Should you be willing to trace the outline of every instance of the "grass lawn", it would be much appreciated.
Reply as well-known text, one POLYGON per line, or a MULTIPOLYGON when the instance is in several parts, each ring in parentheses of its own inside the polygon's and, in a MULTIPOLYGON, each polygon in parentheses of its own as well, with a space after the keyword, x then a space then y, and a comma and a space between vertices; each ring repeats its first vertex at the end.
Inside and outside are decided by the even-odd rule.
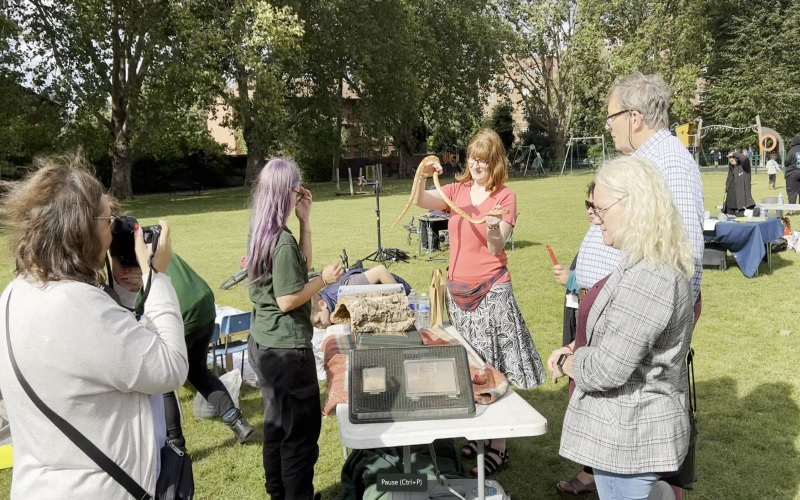
MULTIPOLYGON (((785 252, 774 255, 774 271, 749 280, 743 276, 730 256, 728 271, 706 270, 703 277, 703 313, 693 337, 699 408, 698 484, 688 499, 799 499, 800 467, 800 377, 797 370, 800 302, 791 298, 798 285, 800 254, 785 252)), ((516 296, 541 355, 546 358, 561 342, 563 289, 554 282, 545 244, 550 243, 561 263, 570 263, 588 226, 582 201, 590 175, 564 177, 512 178, 509 184, 517 193, 520 216, 515 232, 516 251, 507 253, 516 296)), ((192 195, 140 197, 126 208, 146 223, 155 223, 158 217, 166 217, 173 228, 173 246, 214 288, 238 268, 246 246, 249 192, 241 188, 192 195)), ((265 499, 260 445, 237 446, 230 431, 219 421, 191 419, 192 389, 182 389, 180 395, 187 418, 184 430, 193 459, 198 499, 265 499)), ((511 466, 499 474, 498 480, 515 500, 556 498, 555 483, 576 473, 577 465, 558 456, 562 419, 567 403, 567 385, 548 385, 519 393, 550 421, 547 435, 510 441, 511 466)), ((308 185, 314 194, 312 217, 314 266, 318 269, 336 260, 345 247, 352 263, 377 249, 374 196, 335 197, 333 184, 308 185)), ((323 419, 320 458, 316 466, 315 485, 327 500, 339 498, 340 471, 344 461, 335 416, 323 419)), ((407 198, 410 181, 386 181, 381 198, 383 246, 416 253, 416 239, 409 245, 402 227, 389 228, 407 198)), ((391 264, 390 269, 418 288, 426 286, 432 270, 447 263, 413 259, 408 263, 391 264)), ((723 197, 725 175, 722 171, 703 174, 706 208, 714 214, 723 197)), ((245 386, 241 395, 241 409, 255 427, 260 427, 262 413, 260 393, 245 386)), ((216 290, 216 303, 250 310, 246 289, 240 285, 229 291, 216 290)), ((12 277, 13 265, 8 252, 5 235, 0 235, 0 282, 4 286, 12 277)), ((753 193, 756 200, 777 194, 768 190, 766 173, 753 177, 753 193)), ((12 471, 0 471, 0 497, 8 495, 12 471)), ((413 207, 402 223, 422 210, 413 207)), ((800 230, 800 215, 792 218, 793 226, 800 230)), ((297 230, 297 220, 292 216, 288 226, 297 230)))

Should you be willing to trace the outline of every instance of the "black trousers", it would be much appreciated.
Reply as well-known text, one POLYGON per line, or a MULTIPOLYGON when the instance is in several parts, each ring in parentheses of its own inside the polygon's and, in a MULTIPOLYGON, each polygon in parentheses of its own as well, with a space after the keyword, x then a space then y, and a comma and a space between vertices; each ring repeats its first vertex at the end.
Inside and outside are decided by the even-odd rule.
MULTIPOLYGON (((187 350, 189 368, 188 373, 188 380, 209 403, 216 408, 217 414, 221 416, 234 407, 232 398, 222 382, 208 370, 207 358, 210 340, 213 334, 214 321, 189 333, 185 338, 187 350)), ((180 423, 179 404, 174 393, 168 393, 164 395, 167 435, 169 439, 183 439, 182 430, 180 423)))
POLYGON ((321 416, 320 395, 313 352, 309 349, 287 349, 269 348, 259 345, 251 335, 248 341, 249 359, 258 379, 264 406, 263 441, 263 463, 266 477, 265 488, 273 500, 312 500, 314 493, 313 481, 314 467, 319 455, 318 440, 321 428, 321 416))
POLYGON ((800 194, 800 170, 795 170, 789 172, 785 177, 786 185, 786 189, 788 197, 788 203, 795 204, 800 194))

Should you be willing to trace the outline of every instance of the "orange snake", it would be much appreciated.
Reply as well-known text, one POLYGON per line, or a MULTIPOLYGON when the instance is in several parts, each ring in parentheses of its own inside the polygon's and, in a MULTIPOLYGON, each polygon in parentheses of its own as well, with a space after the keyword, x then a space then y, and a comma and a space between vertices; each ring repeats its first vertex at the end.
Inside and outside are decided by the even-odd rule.
MULTIPOLYGON (((444 202, 456 213, 469 222, 475 224, 481 224, 486 222, 487 216, 497 216, 510 213, 507 209, 497 208, 487 211, 481 219, 474 219, 453 203, 446 195, 443 191, 438 178, 438 173, 435 169, 432 178, 436 189, 444 202)), ((420 163, 418 167, 413 181, 412 190, 408 200, 400 214, 397 218, 391 225, 392 228, 399 222, 406 213, 415 199, 418 187, 418 180, 423 176, 422 172, 426 166, 431 165, 440 161, 438 157, 434 155, 428 155, 420 163)))

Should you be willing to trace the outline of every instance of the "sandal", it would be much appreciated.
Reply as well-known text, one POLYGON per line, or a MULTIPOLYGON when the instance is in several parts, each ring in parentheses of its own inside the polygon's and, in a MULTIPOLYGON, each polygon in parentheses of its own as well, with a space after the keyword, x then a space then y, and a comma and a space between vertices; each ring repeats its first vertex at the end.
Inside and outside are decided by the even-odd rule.
POLYGON ((597 488, 595 483, 586 484, 580 481, 577 477, 570 478, 572 479, 559 481, 556 486, 558 493, 562 495, 573 496, 579 496, 597 492, 597 488))
MULTIPOLYGON (((486 446, 484 454, 484 468, 485 476, 488 477, 492 476, 498 472, 508 464, 510 458, 508 451, 500 451, 490 446, 486 446)), ((478 473, 477 467, 473 467, 470 472, 475 477, 477 477, 478 473)))
POLYGON ((461 450, 461 456, 468 459, 477 458, 477 442, 470 440, 466 444, 461 450))

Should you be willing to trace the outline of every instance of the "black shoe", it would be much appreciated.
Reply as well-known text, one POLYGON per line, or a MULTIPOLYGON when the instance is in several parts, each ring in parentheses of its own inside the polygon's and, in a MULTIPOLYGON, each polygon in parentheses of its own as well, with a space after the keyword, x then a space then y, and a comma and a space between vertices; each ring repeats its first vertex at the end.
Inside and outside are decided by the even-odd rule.
POLYGON ((234 432, 237 442, 241 444, 245 443, 253 435, 254 431, 253 429, 247 421, 242 415, 239 409, 233 408, 234 411, 228 411, 229 415, 224 416, 223 420, 231 429, 234 432))

